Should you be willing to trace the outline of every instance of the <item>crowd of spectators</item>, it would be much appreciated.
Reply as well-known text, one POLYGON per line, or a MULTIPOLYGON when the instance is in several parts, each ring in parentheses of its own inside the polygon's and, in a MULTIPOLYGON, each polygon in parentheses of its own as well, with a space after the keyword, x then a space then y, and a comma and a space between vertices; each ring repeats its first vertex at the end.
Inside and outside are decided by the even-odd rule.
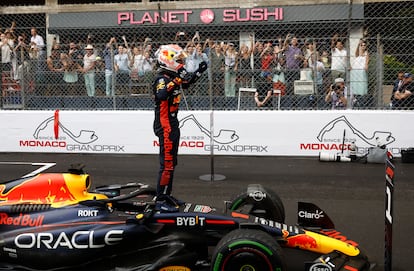
MULTIPOLYGON (((345 42, 337 33, 332 36, 329 46, 320 46, 315 39, 308 38, 301 40, 292 34, 280 37, 273 41, 257 41, 252 33, 244 40, 239 42, 215 40, 211 38, 202 39, 197 31, 191 38, 185 32, 177 32, 174 41, 184 48, 187 54, 185 66, 190 73, 197 68, 199 63, 203 61, 208 63, 208 72, 189 90, 188 95, 209 95, 210 91, 215 96, 235 97, 238 93, 238 88, 253 88, 257 89, 254 99, 258 107, 270 106, 273 90, 278 90, 279 95, 295 96, 294 85, 297 80, 312 81, 316 91, 311 96, 317 96, 327 108, 340 109, 349 108, 358 103, 358 98, 368 94, 368 75, 369 55, 366 41, 361 39, 352 58, 344 47, 345 42)), ((32 28, 28 37, 23 33, 16 34, 16 26, 14 22, 9 29, 2 31, 0 44, 1 50, 2 87, 4 96, 6 90, 19 90, 24 86, 25 90, 36 95, 75 95, 100 96, 127 95, 138 93, 150 93, 150 88, 157 65, 154 54, 158 45, 149 38, 139 41, 129 42, 124 35, 119 39, 112 37, 107 42, 96 42, 88 35, 85 41, 68 41, 61 43, 55 38, 50 46, 51 50, 47 57, 46 43, 36 28, 32 28)), ((401 91, 394 90, 391 103, 395 107, 401 106, 402 102, 394 102, 398 100, 410 100, 411 80, 406 80, 403 96, 401 91)))

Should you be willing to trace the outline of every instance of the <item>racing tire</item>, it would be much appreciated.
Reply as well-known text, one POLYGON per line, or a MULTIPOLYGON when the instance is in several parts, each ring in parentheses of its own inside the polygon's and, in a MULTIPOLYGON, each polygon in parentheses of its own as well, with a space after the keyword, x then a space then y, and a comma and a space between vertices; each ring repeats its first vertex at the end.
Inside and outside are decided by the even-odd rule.
POLYGON ((238 211, 243 212, 243 207, 249 206, 248 214, 263 218, 272 220, 281 223, 285 223, 285 209, 282 201, 280 197, 273 190, 265 188, 260 185, 249 185, 246 191, 243 192, 237 196, 230 202, 229 209, 232 211, 238 211))
POLYGON ((213 254, 211 265, 211 271, 284 271, 286 270, 285 259, 281 248, 275 239, 268 234, 260 230, 244 229, 237 229, 224 236, 217 245, 213 254))

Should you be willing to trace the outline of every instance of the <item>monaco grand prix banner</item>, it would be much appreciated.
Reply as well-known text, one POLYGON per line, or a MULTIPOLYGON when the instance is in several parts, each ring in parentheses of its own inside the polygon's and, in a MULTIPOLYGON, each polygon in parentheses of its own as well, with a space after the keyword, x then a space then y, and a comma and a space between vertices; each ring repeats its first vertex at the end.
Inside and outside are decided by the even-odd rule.
MULTIPOLYGON (((404 111, 347 111, 179 111, 181 134, 179 154, 222 155, 289 156, 318 156, 320 152, 330 152, 335 153, 348 151, 350 143, 354 141, 361 154, 372 146, 385 145, 396 156, 400 156, 400 150, 414 146, 414 126, 414 112, 404 111)), ((153 112, 149 111, 0 111, 0 121, 2 136, 0 143, 0 152, 90 153, 115 154, 158 154, 158 139, 152 131, 153 112)))

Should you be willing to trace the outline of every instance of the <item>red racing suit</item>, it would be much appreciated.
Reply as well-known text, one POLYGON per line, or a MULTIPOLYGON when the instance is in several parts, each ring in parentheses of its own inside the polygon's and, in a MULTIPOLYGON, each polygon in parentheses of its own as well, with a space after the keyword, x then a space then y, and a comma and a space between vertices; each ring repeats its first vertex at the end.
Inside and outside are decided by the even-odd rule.
POLYGON ((184 68, 176 72, 163 69, 159 69, 158 73, 153 84, 153 91, 155 103, 155 116, 153 125, 154 133, 159 139, 159 143, 160 149, 159 154, 160 166, 157 183, 157 199, 161 199, 161 195, 171 195, 174 171, 177 161, 177 157, 179 144, 180 134, 178 115, 179 104, 181 99, 182 90, 187 88, 198 80, 203 72, 207 69, 207 63, 201 62, 197 71, 193 73, 187 73, 184 68))
MULTIPOLYGON (((183 80, 174 73, 162 70, 160 73, 158 73, 153 85, 153 91, 155 103, 155 116, 153 125, 154 133, 159 139, 159 144, 160 150, 159 152, 160 168, 158 176, 157 189, 157 195, 165 194, 170 195, 172 188, 174 169, 177 163, 177 156, 180 136, 179 121, 177 117, 181 95, 183 80)), ((185 81, 184 86, 189 85, 185 81)))

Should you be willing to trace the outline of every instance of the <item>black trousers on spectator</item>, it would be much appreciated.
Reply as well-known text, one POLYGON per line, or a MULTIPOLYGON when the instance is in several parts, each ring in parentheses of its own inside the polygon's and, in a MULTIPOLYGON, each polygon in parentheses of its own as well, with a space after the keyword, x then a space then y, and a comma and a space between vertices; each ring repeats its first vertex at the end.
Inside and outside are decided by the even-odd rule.
POLYGON ((287 95, 293 95, 294 93, 294 81, 300 79, 300 70, 298 69, 288 69, 286 72, 286 89, 287 95))

